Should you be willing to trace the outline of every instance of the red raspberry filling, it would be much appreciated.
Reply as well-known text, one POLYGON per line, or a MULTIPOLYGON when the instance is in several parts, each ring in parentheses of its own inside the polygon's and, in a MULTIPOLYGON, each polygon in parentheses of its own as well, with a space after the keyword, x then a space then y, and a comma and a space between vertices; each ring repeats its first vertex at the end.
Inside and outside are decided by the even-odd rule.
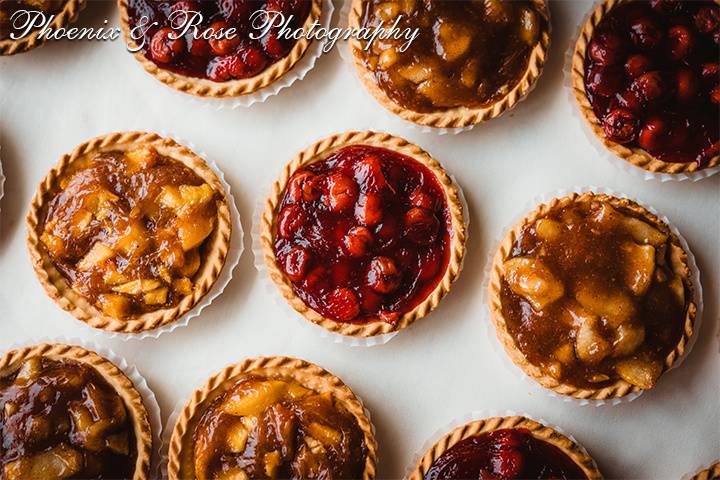
POLYGON ((179 0, 173 1, 129 0, 129 25, 131 29, 139 25, 157 24, 146 29, 144 39, 136 40, 138 44, 144 42, 143 54, 161 68, 190 77, 203 78, 218 82, 254 77, 288 54, 296 41, 279 38, 276 27, 259 39, 251 39, 250 34, 258 35, 260 31, 253 28, 251 19, 258 11, 281 12, 286 19, 293 17, 288 26, 292 31, 302 27, 310 12, 311 0, 179 0), (176 11, 201 12, 203 21, 199 24, 197 39, 191 31, 182 37, 174 38, 182 29, 177 16, 170 20, 171 15, 176 11), (213 39, 209 32, 204 39, 202 33, 209 29, 216 33, 227 32, 230 28, 235 29, 235 34, 213 39))
POLYGON ((359 145, 341 148, 326 159, 309 165, 295 172, 289 181, 280 204, 274 248, 278 264, 292 283, 295 292, 306 304, 325 317, 340 322, 369 322, 377 319, 393 324, 405 313, 411 310, 425 299, 442 278, 448 265, 451 229, 451 218, 444 191, 436 177, 429 169, 416 160, 387 149, 359 145))
POLYGON ((499 430, 466 438, 453 446, 435 460, 425 476, 426 480, 456 479, 461 478, 487 480, 534 479, 586 479, 587 477, 579 466, 567 455, 552 444, 536 438, 525 428, 499 430))
POLYGON ((640 147, 661 161, 682 163, 697 162, 700 167, 713 157, 718 155, 720 131, 720 77, 718 73, 718 47, 720 43, 720 6, 711 1, 686 2, 669 0, 637 1, 621 3, 613 8, 598 25, 588 46, 585 62, 585 91, 607 139, 632 147, 640 147))

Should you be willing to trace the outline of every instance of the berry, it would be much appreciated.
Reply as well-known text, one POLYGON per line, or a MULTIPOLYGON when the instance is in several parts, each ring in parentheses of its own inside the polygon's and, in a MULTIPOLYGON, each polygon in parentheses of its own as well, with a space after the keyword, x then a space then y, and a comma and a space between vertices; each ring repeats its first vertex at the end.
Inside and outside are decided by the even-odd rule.
POLYGON ((608 32, 600 32, 591 42, 589 48, 589 57, 596 63, 605 66, 613 65, 619 63, 624 55, 627 47, 625 42, 622 37, 614 33, 608 32))
POLYGON ((640 113, 644 107, 642 99, 639 98, 636 93, 631 90, 627 90, 617 94, 610 104, 610 110, 620 107, 621 108, 627 109, 635 113, 640 113))
POLYGON ((624 65, 626 74, 631 78, 635 78, 648 71, 652 69, 652 63, 650 59, 646 56, 642 54, 635 54, 628 57, 624 65))
POLYGON ((349 254, 354 257, 359 257, 365 255, 369 250, 373 242, 373 235, 368 228, 360 226, 355 226, 349 230, 343 239, 343 245, 349 254))
POLYGON ((219 10, 224 19, 235 24, 240 23, 247 19, 249 16, 251 8, 251 0, 220 0, 218 3, 219 10))
POLYGON ((359 196, 355 209, 355 217, 361 225, 372 226, 379 224, 381 222, 383 215, 381 204, 382 203, 381 196, 375 193, 367 193, 359 196))
POLYGON ((666 89, 666 85, 664 79, 659 71, 651 71, 643 74, 636 78, 631 85, 631 90, 635 92, 638 96, 648 102, 653 102, 659 100, 664 96, 666 89))
POLYGON ((368 154, 354 166, 354 178, 364 191, 379 191, 388 185, 384 175, 382 171, 380 158, 375 154, 368 154))
POLYGON ((701 75, 704 81, 715 81, 720 74, 720 65, 716 62, 709 62, 701 65, 701 75))
POLYGON ((354 292, 348 288, 337 288, 328 294, 325 299, 326 306, 329 316, 338 321, 343 322, 351 321, 360 314, 360 307, 358 299, 354 292))
POLYGON ((603 121, 603 128, 607 138, 617 143, 624 144, 634 141, 637 135, 639 127, 639 120, 636 114, 628 109, 620 108, 616 108, 607 114, 603 121))
POLYGON ((277 34, 274 30, 270 30, 261 40, 261 43, 267 55, 274 60, 277 60, 283 57, 287 54, 287 47, 283 41, 278 38, 277 34))
POLYGON ((241 48, 238 53, 244 66, 242 73, 236 78, 250 78, 255 76, 264 70, 267 64, 267 59, 261 50, 255 46, 252 45, 248 45, 241 48))
POLYGON ((192 56, 202 58, 206 58, 210 56, 211 52, 210 46, 207 40, 203 38, 196 38, 191 34, 187 34, 185 38, 188 46, 188 51, 192 56))
POLYGON ((299 281, 304 277, 311 259, 311 254, 306 248, 299 246, 293 246, 284 258, 282 263, 284 271, 291 281, 299 281))
POLYGON ((436 238, 439 228, 439 222, 432 212, 422 208, 414 207, 406 212, 404 219, 406 236, 415 243, 422 244, 428 244, 433 242, 436 238))
POLYGON ((225 21, 215 21, 207 29, 212 31, 212 35, 208 41, 212 51, 217 55, 224 55, 235 52, 236 48, 240 45, 241 41, 236 29, 227 22, 225 21), (232 28, 234 31, 230 31, 232 28))
POLYGON ((644 50, 651 50, 659 46, 663 37, 662 32, 656 23, 648 17, 640 17, 630 24, 631 38, 636 46, 644 50))
POLYGON ((327 192, 323 199, 326 206, 332 211, 336 213, 340 213, 346 211, 352 207, 358 198, 358 185, 348 176, 338 172, 331 175, 327 178, 327 192))
POLYGON ((675 75, 675 92, 678 100, 683 103, 687 103, 696 98, 699 88, 699 82, 692 70, 685 68, 677 71, 675 75))
POLYGON ((293 175, 289 182, 287 197, 291 202, 296 203, 300 201, 301 199, 308 202, 318 199, 321 193, 318 187, 318 183, 316 175, 309 171, 299 171, 293 175))
POLYGON ((495 473, 506 479, 511 479, 520 478, 525 464, 525 458, 521 451, 512 449, 513 450, 502 451, 491 458, 491 464, 495 473))
POLYGON ((399 286, 401 279, 401 274, 393 260, 387 257, 380 256, 372 259, 368 268, 366 277, 368 285, 376 291, 383 294, 387 294, 393 291, 399 286))
POLYGON ((640 130, 638 137, 638 143, 640 147, 650 152, 655 151, 663 145, 663 141, 668 132, 667 122, 661 118, 653 115, 652 117, 648 118, 640 130))
POLYGON ((289 205, 280 212, 277 229, 279 234, 282 238, 291 238, 297 229, 303 225, 307 219, 306 213, 299 207, 295 205, 289 205))
POLYGON ((695 37, 688 27, 681 25, 677 25, 670 28, 668 32, 668 49, 670 57, 674 60, 680 60, 687 57, 695 46, 695 37))
POLYGON ((211 59, 207 67, 206 73, 209 79, 218 82, 223 82, 235 78, 237 73, 242 69, 242 64, 240 58, 236 55, 229 55, 225 56, 221 56, 211 59))
POLYGON ((611 97, 621 89, 623 85, 623 74, 622 70, 614 66, 609 67, 593 66, 588 69, 586 85, 590 92, 596 95, 607 97, 611 97))
POLYGON ((437 207, 437 202, 435 198, 427 192, 421 187, 417 187, 410 195, 409 199, 412 206, 424 208, 430 210, 435 210, 437 207))
POLYGON ((170 21, 172 26, 177 29, 181 29, 184 24, 189 20, 189 12, 200 12, 199 4, 194 0, 177 0, 170 8, 170 12, 168 16, 171 20, 170 21), (179 12, 185 12, 183 13, 177 13, 179 12))
POLYGON ((382 321, 389 324, 394 325, 396 324, 400 317, 400 313, 386 310, 380 310, 378 313, 378 318, 382 321))
POLYGON ((171 34, 173 37, 177 34, 170 27, 164 27, 157 31, 151 39, 150 50, 151 55, 154 60, 161 63, 171 63, 181 56, 185 49, 185 40, 182 38, 170 38, 171 34))
POLYGON ((720 84, 717 85, 711 89, 710 94, 709 96, 712 103, 716 104, 720 104, 720 84))
POLYGON ((673 14, 678 13, 683 10, 683 6, 682 1, 676 0, 650 0, 650 4, 653 9, 662 14, 673 14))
POLYGON ((720 9, 716 6, 703 6, 694 14, 694 23, 697 30, 703 34, 712 34, 720 29, 720 9))

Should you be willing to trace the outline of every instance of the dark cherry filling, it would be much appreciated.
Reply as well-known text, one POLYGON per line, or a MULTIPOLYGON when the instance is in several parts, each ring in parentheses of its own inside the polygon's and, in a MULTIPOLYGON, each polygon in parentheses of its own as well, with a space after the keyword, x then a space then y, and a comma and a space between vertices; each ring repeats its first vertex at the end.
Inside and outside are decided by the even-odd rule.
POLYGON ((516 479, 587 479, 582 470, 571 458, 558 448, 545 441, 536 438, 525 428, 499 430, 467 438, 459 442, 434 461, 424 478, 430 480, 455 479, 505 480, 516 479))
MULTIPOLYGON (((143 17, 158 24, 146 29, 142 53, 160 67, 186 76, 204 78, 217 82, 254 77, 288 54, 296 41, 279 37, 277 27, 271 30, 259 39, 251 39, 250 34, 258 35, 261 31, 253 28, 253 15, 260 11, 282 13, 285 19, 293 18, 287 26, 292 30, 302 27, 310 12, 311 0, 179 0, 173 1, 129 0, 129 24, 131 29, 139 24, 144 25, 143 17), (172 35, 182 30, 182 16, 170 18, 172 14, 178 11, 202 13, 202 21, 195 36, 191 32, 177 39, 172 35), (211 35, 208 29, 218 36, 224 32, 229 33, 220 39, 211 35), (227 31, 235 28, 235 32, 227 31)), ((136 40, 138 44, 143 40, 136 40)))
POLYGON ((377 319, 391 323, 423 301, 444 275, 449 259, 451 220, 443 188, 430 170, 415 160, 387 149, 357 145, 343 148, 325 159, 297 171, 289 181, 280 206, 274 247, 278 263, 291 281, 297 295, 309 306, 324 316, 342 322, 368 322, 377 319))
POLYGON ((598 25, 587 50, 585 65, 585 91, 596 115, 600 120, 607 138, 618 143, 641 148, 662 161, 683 163, 696 162, 702 167, 711 158, 718 155, 720 131, 720 77, 718 73, 718 46, 720 42, 720 6, 711 1, 699 1, 639 0, 625 2, 613 8, 598 25))

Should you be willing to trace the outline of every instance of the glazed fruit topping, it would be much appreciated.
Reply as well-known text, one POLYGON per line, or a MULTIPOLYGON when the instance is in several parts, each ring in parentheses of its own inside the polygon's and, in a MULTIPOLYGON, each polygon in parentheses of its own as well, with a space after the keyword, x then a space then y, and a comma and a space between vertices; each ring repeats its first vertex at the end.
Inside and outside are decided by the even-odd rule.
POLYGON ((585 87, 588 98, 608 140, 632 147, 640 147, 658 159, 669 162, 696 162, 700 168, 717 155, 720 133, 720 78, 717 69, 720 40, 720 6, 710 1, 639 1, 625 2, 613 8, 598 25, 588 46, 585 62, 585 87))
POLYGON ((337 151, 326 159, 309 165, 295 172, 289 181, 278 209, 277 226, 274 248, 279 265, 292 283, 296 294, 307 304, 325 317, 341 322, 367 322, 379 319, 391 323, 423 301, 436 286, 444 273, 449 259, 450 218, 443 188, 430 170, 415 160, 386 149, 367 146, 350 146, 337 151))
POLYGON ((311 0, 181 0, 171 1, 129 0, 129 23, 131 29, 138 25, 145 25, 144 17, 158 23, 146 29, 144 40, 136 42, 143 45, 143 52, 147 58, 162 68, 187 76, 207 79, 218 82, 255 77, 289 53, 295 42, 281 37, 278 33, 279 26, 272 28, 259 39, 254 38, 262 32, 253 28, 253 15, 265 14, 272 18, 276 12, 282 13, 290 29, 300 28, 310 13, 311 0), (203 18, 197 29, 185 28, 189 18, 193 18, 194 12, 198 12, 203 18))
POLYGON ((405 39, 376 39, 368 50, 359 50, 355 53, 373 74, 379 86, 392 100, 409 109, 420 112, 430 112, 458 107, 482 107, 493 103, 507 94, 520 80, 527 68, 531 52, 538 42, 546 21, 544 15, 529 1, 482 0, 478 2, 401 0, 364 2, 366 7, 361 23, 365 28, 390 27, 399 19, 398 28, 417 29, 422 33, 407 47, 405 39))
POLYGON ((425 476, 425 480, 478 479, 482 480, 545 479, 571 480, 588 478, 583 471, 572 459, 556 446, 533 436, 530 431, 522 428, 496 430, 466 438, 455 444, 434 461, 425 476))
POLYGON ((644 389, 652 388, 662 371, 665 358, 676 346, 682 334, 687 304, 687 288, 681 275, 685 270, 682 252, 664 226, 653 224, 605 201, 593 201, 573 204, 553 212, 525 227, 513 247, 512 257, 504 263, 504 277, 501 295, 503 313, 509 332, 527 359, 552 377, 578 387, 601 387, 620 379, 644 389))
POLYGON ((9 374, 0 377, 0 446, 0 477, 7 480, 86 478, 132 478, 136 456, 135 433, 124 402, 115 390, 92 368, 85 364, 69 360, 55 360, 44 357, 30 357, 9 374))
POLYGON ((110 152, 98 154, 60 181, 60 190, 54 194, 43 222, 41 239, 54 265, 64 276, 72 288, 110 317, 122 319, 177 305, 182 298, 193 293, 195 288, 194 279, 200 269, 203 246, 214 231, 220 196, 194 172, 179 162, 159 154, 153 147, 142 147, 126 152, 110 152))
POLYGON ((194 437, 194 459, 195 475, 198 480, 212 479, 289 478, 295 479, 316 478, 362 478, 367 450, 362 433, 355 418, 340 405, 330 393, 318 393, 292 380, 254 376, 247 376, 239 380, 210 405, 195 428, 194 437))

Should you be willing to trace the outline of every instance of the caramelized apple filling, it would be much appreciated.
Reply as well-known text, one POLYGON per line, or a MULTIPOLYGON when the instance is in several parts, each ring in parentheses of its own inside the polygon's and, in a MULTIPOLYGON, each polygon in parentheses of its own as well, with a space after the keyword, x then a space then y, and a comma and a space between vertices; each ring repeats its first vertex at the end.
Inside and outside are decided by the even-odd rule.
POLYGON ((318 393, 301 385, 293 380, 248 376, 238 381, 210 405, 195 428, 194 439, 194 460, 195 476, 198 480, 217 479, 281 478, 306 479, 361 478, 365 467, 366 448, 363 434, 354 417, 335 401, 331 393, 318 393))
POLYGON ((506 95, 519 82, 527 68, 531 52, 537 43, 546 21, 544 14, 530 1, 482 0, 478 1, 398 0, 367 0, 361 23, 363 27, 375 28, 381 26, 388 29, 397 23, 397 28, 414 30, 418 29, 419 35, 408 47, 406 38, 377 39, 366 49, 355 51, 355 55, 374 76, 378 86, 396 103, 416 112, 431 112, 458 107, 478 108, 490 105, 506 95))
MULTIPOLYGON (((13 16, 19 11, 40 11, 46 14, 52 14, 61 10, 68 0, 0 0, 0 40, 10 39, 11 34, 20 35, 23 33, 23 29, 13 27, 13 16)), ((21 15, 20 22, 16 25, 20 25, 27 19, 24 15, 18 14, 21 15)))
POLYGON ((132 478, 136 457, 135 434, 126 407, 118 393, 90 366, 70 360, 56 360, 44 357, 33 357, 26 360, 11 372, 0 375, 0 467, 0 478, 5 480, 86 478, 132 478))
POLYGON ((61 272, 73 289, 110 317, 123 319, 177 305, 182 298, 193 293, 195 285, 193 280, 200 268, 204 245, 214 229, 219 197, 212 187, 191 170, 177 161, 161 155, 150 146, 126 152, 108 152, 97 155, 60 181, 60 189, 51 200, 44 221, 41 238, 55 267, 61 272))
POLYGON ((503 314, 509 331, 517 345, 529 361, 560 381, 579 387, 601 387, 620 379, 644 389, 651 388, 663 370, 664 359, 681 339, 689 291, 680 273, 685 271, 682 250, 671 239, 667 227, 656 225, 603 201, 595 201, 574 204, 555 211, 525 227, 513 246, 512 257, 505 262, 501 297, 503 314))

